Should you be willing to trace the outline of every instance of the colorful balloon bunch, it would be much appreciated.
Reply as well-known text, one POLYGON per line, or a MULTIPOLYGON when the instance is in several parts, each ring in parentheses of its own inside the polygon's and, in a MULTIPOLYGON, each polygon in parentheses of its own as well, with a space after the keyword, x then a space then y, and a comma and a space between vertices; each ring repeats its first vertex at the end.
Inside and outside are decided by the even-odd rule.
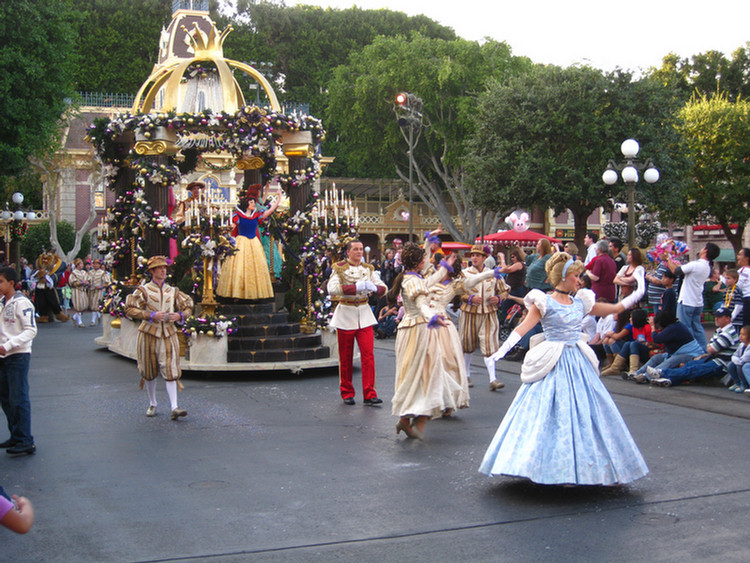
POLYGON ((664 261, 665 258, 673 259, 688 253, 690 249, 688 245, 681 241, 676 241, 672 239, 666 239, 647 252, 648 259, 652 262, 657 262, 664 261))

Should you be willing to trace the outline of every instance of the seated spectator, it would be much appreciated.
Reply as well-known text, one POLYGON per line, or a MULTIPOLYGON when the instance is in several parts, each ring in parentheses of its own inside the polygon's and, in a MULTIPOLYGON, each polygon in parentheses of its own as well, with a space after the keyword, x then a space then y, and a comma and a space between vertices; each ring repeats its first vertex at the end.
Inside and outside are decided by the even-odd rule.
POLYGON ((686 363, 681 367, 663 369, 647 367, 647 373, 652 377, 652 384, 665 387, 677 385, 700 377, 721 377, 727 374, 728 365, 734 352, 737 348, 738 342, 738 336, 731 322, 731 311, 722 307, 715 311, 715 322, 718 329, 707 345, 707 352, 686 363))
POLYGON ((652 342, 652 328, 648 321, 648 315, 646 309, 634 309, 631 314, 631 322, 625 326, 625 330, 629 330, 631 334, 631 338, 623 343, 612 365, 608 369, 601 372, 601 375, 615 375, 619 373, 624 373, 627 375, 634 375, 642 363, 646 363, 649 358, 649 346, 652 342), (629 369, 624 372, 625 366, 629 365, 629 369))
POLYGON ((662 310, 653 318, 654 330, 652 334, 653 345, 664 347, 664 352, 653 355, 644 365, 640 367, 632 377, 626 377, 638 383, 645 383, 651 379, 646 371, 648 367, 654 368, 658 366, 665 368, 677 367, 701 354, 702 350, 688 329, 676 319, 676 313, 668 310, 662 310))
MULTIPOLYGON (((395 335, 399 323, 404 314, 404 310, 403 306, 400 307, 385 305, 380 310, 377 316, 378 324, 375 331, 377 339, 383 339, 391 337, 395 335)), ((399 303, 401 299, 399 295, 398 299, 399 303)))
POLYGON ((619 362, 619 365, 614 365, 617 361, 618 355, 624 343, 632 338, 632 331, 625 329, 630 320, 630 311, 626 310, 617 315, 614 329, 606 332, 602 341, 607 357, 612 359, 609 367, 602 371, 600 375, 613 375, 620 372, 624 366, 624 362, 619 362), (604 371, 611 372, 605 374, 604 371))
POLYGON ((634 374, 639 367, 641 362, 645 363, 649 356, 649 349, 648 344, 652 342, 651 326, 648 322, 648 315, 645 309, 636 309, 631 312, 630 322, 626 324, 622 332, 630 332, 619 339, 622 343, 611 365, 601 372, 601 376, 617 375, 625 372, 634 374), (625 371, 628 361, 630 369, 625 371))
POLYGON ((596 330, 595 334, 588 342, 589 346, 593 349, 600 361, 600 363, 606 359, 606 364, 601 367, 605 368, 609 366, 614 359, 614 354, 608 354, 605 349, 603 342, 606 333, 614 330, 616 323, 615 315, 600 316, 596 321, 596 330))
POLYGON ((750 326, 743 326, 739 333, 740 344, 735 352, 732 356, 731 361, 728 365, 728 373, 732 379, 733 383, 728 390, 740 393, 743 392, 750 394, 750 326))

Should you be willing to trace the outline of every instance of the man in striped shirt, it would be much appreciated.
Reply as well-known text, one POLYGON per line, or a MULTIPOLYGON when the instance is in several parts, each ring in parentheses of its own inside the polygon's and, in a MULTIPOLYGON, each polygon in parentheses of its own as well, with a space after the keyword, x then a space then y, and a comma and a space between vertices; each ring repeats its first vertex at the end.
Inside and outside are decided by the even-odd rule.
POLYGON ((738 345, 738 335, 731 322, 731 310, 721 307, 714 312, 717 329, 707 346, 707 353, 700 356, 678 368, 663 369, 647 368, 647 372, 652 379, 652 384, 665 387, 679 384, 694 379, 702 377, 720 377, 726 374, 732 356, 738 345))

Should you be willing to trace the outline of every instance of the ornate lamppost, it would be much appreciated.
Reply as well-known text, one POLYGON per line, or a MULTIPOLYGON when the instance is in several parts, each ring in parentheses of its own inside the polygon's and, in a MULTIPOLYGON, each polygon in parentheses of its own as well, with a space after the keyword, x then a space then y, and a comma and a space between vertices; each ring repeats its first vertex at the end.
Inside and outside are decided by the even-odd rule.
POLYGON ((23 237, 25 222, 36 219, 36 213, 33 211, 24 212, 22 208, 24 197, 22 193, 17 192, 12 195, 12 201, 16 208, 15 212, 10 210, 8 202, 6 202, 4 211, 0 213, 0 217, 6 225, 6 250, 9 251, 8 260, 12 258, 15 265, 16 271, 20 272, 20 242, 23 237), (7 247, 7 240, 10 240, 10 246, 7 247))
POLYGON ((623 162, 617 163, 611 158, 608 162, 607 168, 602 175, 603 182, 607 185, 613 185, 617 182, 619 171, 628 191, 628 244, 630 248, 635 248, 635 188, 639 178, 639 172, 643 172, 643 178, 647 183, 652 184, 658 181, 660 176, 659 172, 650 158, 642 162, 636 158, 641 147, 635 139, 626 139, 621 146, 621 151, 624 157, 623 162))

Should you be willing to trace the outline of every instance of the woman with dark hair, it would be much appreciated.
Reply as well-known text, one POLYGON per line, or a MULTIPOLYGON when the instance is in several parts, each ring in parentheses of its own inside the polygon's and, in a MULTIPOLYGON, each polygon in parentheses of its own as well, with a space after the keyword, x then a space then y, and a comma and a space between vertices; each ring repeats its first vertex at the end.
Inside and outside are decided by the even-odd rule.
MULTIPOLYGON (((526 273, 525 254, 520 247, 515 246, 510 249, 509 254, 510 264, 506 265, 503 254, 498 253, 500 261, 499 268, 499 272, 505 274, 505 281, 510 288, 509 296, 521 298, 525 295, 526 290, 525 286, 526 278, 526 273)), ((503 302, 499 312, 499 316, 501 324, 510 308, 514 304, 514 300, 506 298, 503 302)))
POLYGON ((279 199, 274 199, 269 208, 262 212, 256 209, 256 195, 261 186, 250 186, 246 195, 241 198, 232 219, 235 224, 236 243, 238 251, 227 258, 222 266, 216 290, 217 295, 229 298, 254 300, 272 298, 274 294, 266 256, 259 237, 259 224, 270 216, 276 209, 279 203, 279 199))
MULTIPOLYGON (((460 386, 447 372, 439 342, 438 327, 446 327, 449 321, 429 307, 429 287, 443 279, 452 268, 455 258, 455 254, 442 261, 437 272, 425 280, 421 274, 425 265, 425 250, 413 243, 407 243, 403 249, 401 259, 405 270, 398 283, 405 311, 396 336, 396 365, 395 390, 392 402, 392 413, 400 417, 396 427, 397 433, 403 432, 410 438, 422 439, 427 419, 442 416, 445 410, 457 407, 454 397, 461 392, 460 386)), ((393 298, 393 291, 398 286, 395 282, 389 297, 393 298)))
POLYGON ((633 294, 639 295, 638 300, 645 294, 645 269, 642 264, 643 258, 640 249, 636 248, 631 248, 626 257, 626 263, 618 272, 614 279, 614 284, 620 287, 620 298, 633 294))

